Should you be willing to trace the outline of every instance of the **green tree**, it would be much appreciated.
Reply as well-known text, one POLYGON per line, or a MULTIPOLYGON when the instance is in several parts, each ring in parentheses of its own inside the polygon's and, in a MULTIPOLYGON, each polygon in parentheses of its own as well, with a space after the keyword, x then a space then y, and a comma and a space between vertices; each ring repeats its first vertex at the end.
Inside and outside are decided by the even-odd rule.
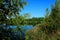
MULTIPOLYGON (((33 29, 29 31, 26 33, 27 36, 26 36, 26 40, 32 39, 31 40, 60 40, 60 0, 56 0, 55 4, 54 4, 54 6, 52 6, 51 11, 49 15, 47 15, 47 17, 45 17, 45 19, 42 22, 41 24, 39 24, 33 29), (36 39, 35 38, 36 38, 36 39)), ((48 11, 48 10, 47 11, 48 11)), ((48 13, 48 12, 47 12, 48 13)))
MULTIPOLYGON (((9 33, 9 29, 7 28, 9 25, 19 25, 18 21, 19 22, 19 19, 18 19, 20 16, 18 17, 19 14, 19 11, 21 11, 21 9, 23 9, 25 4, 26 5, 27 4, 26 1, 23 0, 0 0, 0 29, 1 31, 0 32, 2 33, 0 35, 1 37, 0 38, 1 40, 3 40, 3 39, 6 40, 7 37, 7 40, 9 40, 10 39, 11 40, 10 38, 12 37, 10 35, 5 35, 5 34, 7 32, 8 34, 11 34, 9 33), (1 25, 4 25, 5 24, 6 25, 6 30, 4 30, 2 29, 3 26, 1 26, 1 25), (16 19, 14 19, 15 17, 16 19), (13 23, 13 22, 15 22, 13 23), (12 19, 13 19, 13 20, 12 19), (17 19, 17 20, 16 20, 17 19), (13 20, 14 20, 14 21, 13 20), (12 21, 13 21, 13 22, 12 21), (15 23, 15 24, 14 24, 15 23), (9 37, 8 36, 9 36, 9 37), (9 39, 8 38, 9 38, 9 39)), ((16 40, 17 40, 17 39, 16 40)))
MULTIPOLYGON (((19 9, 20 11, 22 7, 23 8, 26 3, 25 1, 19 0, 1 0, 0 3, 0 7, 1 11, 0 9, 0 15, 2 15, 2 19, 0 21, 4 20, 4 22, 6 18, 7 19, 11 19, 9 18, 15 17, 19 15, 19 9), (5 19, 4 19, 4 18, 5 18, 5 19)), ((3 23, 2 21, 1 23, 3 23)))
POLYGON ((41 20, 42 22, 44 18, 42 17, 39 18, 33 17, 34 18, 26 19, 27 25, 33 25, 34 26, 40 23, 41 23, 41 20))
POLYGON ((48 17, 49 15, 49 11, 47 7, 46 9, 46 13, 45 17, 48 17))

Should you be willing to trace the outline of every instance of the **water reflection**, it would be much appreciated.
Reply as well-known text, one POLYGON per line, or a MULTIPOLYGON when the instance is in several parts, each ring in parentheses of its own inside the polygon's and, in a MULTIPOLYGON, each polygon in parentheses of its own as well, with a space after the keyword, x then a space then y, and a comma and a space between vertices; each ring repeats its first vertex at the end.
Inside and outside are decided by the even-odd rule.
MULTIPOLYGON (((24 40, 25 36, 25 32, 28 30, 29 30, 33 29, 33 26, 31 25, 20 26, 19 29, 22 29, 20 30, 19 31, 17 26, 11 26, 5 27, 8 25, 2 25, 3 30, 2 28, 2 30, 6 32, 5 33, 4 32, 5 36, 10 36, 11 38, 11 40, 16 40, 16 39, 20 40, 24 40)), ((2 35, 2 32, 1 33, 2 35)))

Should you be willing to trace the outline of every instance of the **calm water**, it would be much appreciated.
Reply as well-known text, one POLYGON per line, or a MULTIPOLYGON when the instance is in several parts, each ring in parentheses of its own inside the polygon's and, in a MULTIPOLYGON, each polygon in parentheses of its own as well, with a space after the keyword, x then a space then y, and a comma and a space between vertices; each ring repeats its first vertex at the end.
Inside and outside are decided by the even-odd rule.
MULTIPOLYGON (((24 26, 19 26, 20 29, 24 32, 28 30, 34 29, 33 28, 33 26, 31 25, 26 25, 24 26)), ((16 32, 18 30, 17 27, 18 26, 8 26, 8 28, 12 30, 13 28, 16 32)), ((3 25, 3 29, 6 29, 6 25, 3 25)))
MULTIPOLYGON (((19 40, 20 40, 20 35, 24 40, 25 34, 25 33, 28 29, 29 30, 33 29, 33 26, 31 25, 27 25, 23 26, 18 27, 22 29, 22 31, 18 31, 17 26, 9 26, 8 29, 10 29, 12 31, 13 29, 13 32, 10 33, 13 39, 16 39, 13 37, 17 36, 19 40)), ((6 25, 0 25, 3 26, 3 29, 6 29, 6 25)))
POLYGON ((24 39, 25 33, 28 29, 29 30, 33 29, 33 26, 31 25, 26 25, 24 26, 20 26, 20 27, 22 30, 22 32, 16 30, 17 26, 10 26, 10 28, 14 28, 16 31, 16 33, 19 37, 21 32, 21 35, 24 39))
MULTIPOLYGON (((23 30, 30 30, 34 27, 31 25, 24 25, 26 26, 22 26, 18 27, 21 28, 23 30)), ((17 28, 17 26, 11 26, 8 28, 17 28)))

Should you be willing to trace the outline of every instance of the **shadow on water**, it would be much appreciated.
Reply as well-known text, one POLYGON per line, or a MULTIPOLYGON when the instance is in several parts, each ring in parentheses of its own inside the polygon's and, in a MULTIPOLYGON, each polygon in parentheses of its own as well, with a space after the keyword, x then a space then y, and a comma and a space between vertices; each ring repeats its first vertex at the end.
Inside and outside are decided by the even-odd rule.
POLYGON ((27 25, 18 27, 22 30, 18 30, 17 27, 18 26, 8 26, 6 29, 6 25, 1 25, 2 27, 2 29, 0 29, 1 30, 3 31, 0 31, 0 40, 4 39, 7 40, 8 40, 8 38, 9 36, 10 38, 10 40, 25 40, 25 32, 28 30, 30 30, 34 27, 31 25, 27 25), (2 38, 4 37, 2 35, 6 36, 7 38, 2 38))

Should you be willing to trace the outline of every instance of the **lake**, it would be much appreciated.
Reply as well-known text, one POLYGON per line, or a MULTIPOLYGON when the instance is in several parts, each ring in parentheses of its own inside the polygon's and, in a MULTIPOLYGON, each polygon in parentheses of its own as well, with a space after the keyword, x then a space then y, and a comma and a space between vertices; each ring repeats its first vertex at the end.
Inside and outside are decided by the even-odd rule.
MULTIPOLYGON (((5 33, 7 32, 4 33, 8 35, 9 34, 10 34, 11 37, 12 35, 12 39, 15 40, 16 36, 18 39, 18 40, 22 39, 20 38, 21 36, 23 40, 25 37, 25 33, 28 29, 29 30, 33 29, 33 26, 31 25, 25 25, 23 26, 18 27, 22 29, 22 31, 18 31, 17 26, 8 26, 8 30, 9 28, 8 32, 10 33, 5 33), (13 28, 13 33, 12 31, 13 28)), ((6 31, 6 25, 0 25, 4 28, 2 29, 6 31)))

